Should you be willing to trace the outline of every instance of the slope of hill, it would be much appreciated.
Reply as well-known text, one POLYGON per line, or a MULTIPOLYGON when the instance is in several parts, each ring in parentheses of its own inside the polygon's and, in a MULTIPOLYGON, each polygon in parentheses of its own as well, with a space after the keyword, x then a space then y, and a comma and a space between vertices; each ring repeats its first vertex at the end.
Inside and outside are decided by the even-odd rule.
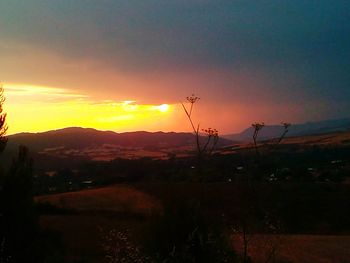
MULTIPOLYGON (((121 133, 117 133, 110 131, 101 131, 89 128, 70 127, 63 129, 39 133, 22 133, 8 136, 9 141, 6 150, 9 153, 14 151, 20 145, 25 145, 35 154, 40 156, 34 156, 38 159, 43 156, 54 158, 67 158, 97 160, 111 160, 117 158, 127 158, 150 157, 160 158, 165 157, 171 153, 176 153, 186 151, 193 149, 195 142, 193 134, 189 133, 161 132, 148 132, 142 131, 121 133)), ((219 140, 218 147, 232 144, 232 141, 223 138, 219 140)), ((203 137, 200 140, 204 142, 207 138, 203 137)))
MULTIPOLYGON (((346 131, 350 130, 350 117, 345 119, 328 120, 317 122, 309 122, 301 124, 294 124, 289 128, 289 132, 287 133, 287 137, 304 136, 308 135, 323 134, 334 132, 346 131)), ((284 128, 280 125, 266 125, 259 134, 259 140, 266 140, 270 139, 277 138, 283 133, 284 128)), ((254 131, 251 126, 240 133, 236 134, 223 135, 223 137, 231 140, 238 141, 251 141, 254 131)))
MULTIPOLYGON (((9 136, 9 145, 17 144, 22 144, 27 146, 34 150, 42 150, 49 147, 62 147, 78 149, 78 148, 96 146, 106 144, 116 145, 124 147, 153 147, 159 149, 171 147, 180 147, 193 145, 194 139, 194 135, 191 133, 159 132, 150 132, 142 131, 119 133, 108 131, 101 131, 90 128, 70 127, 67 128, 39 133, 21 133, 9 136)), ((226 145, 232 143, 230 140, 222 138, 219 142, 219 145, 226 145)))

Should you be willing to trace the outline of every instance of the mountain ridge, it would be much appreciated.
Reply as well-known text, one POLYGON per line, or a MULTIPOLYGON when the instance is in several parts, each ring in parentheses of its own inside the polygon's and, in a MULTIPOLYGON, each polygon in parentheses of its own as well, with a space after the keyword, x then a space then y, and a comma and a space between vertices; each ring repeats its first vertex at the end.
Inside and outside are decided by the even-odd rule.
MULTIPOLYGON (((304 136, 311 135, 323 134, 333 132, 345 131, 350 130, 350 118, 342 118, 340 119, 332 119, 320 121, 300 123, 301 124, 292 124, 289 128, 286 137, 304 136)), ((276 138, 280 137, 284 130, 284 127, 281 125, 266 125, 260 132, 258 138, 260 140, 267 140, 276 138)), ((230 140, 242 142, 247 141, 251 141, 254 131, 253 127, 248 127, 241 132, 232 134, 223 135, 222 137, 230 140)))
MULTIPOLYGON (((119 133, 112 131, 102 131, 92 128, 68 127, 66 128, 36 133, 20 133, 7 136, 9 140, 8 145, 9 147, 22 144, 35 151, 42 150, 46 148, 50 148, 64 146, 67 148, 76 148, 89 147, 106 144, 111 144, 123 147, 150 147, 152 146, 157 148, 176 147, 194 145, 194 134, 187 132, 166 132, 160 131, 154 132, 140 131, 119 133)), ((227 139, 223 138, 219 141, 219 145, 227 145, 233 142, 227 139)), ((201 140, 205 140, 205 136, 201 136, 201 140)))

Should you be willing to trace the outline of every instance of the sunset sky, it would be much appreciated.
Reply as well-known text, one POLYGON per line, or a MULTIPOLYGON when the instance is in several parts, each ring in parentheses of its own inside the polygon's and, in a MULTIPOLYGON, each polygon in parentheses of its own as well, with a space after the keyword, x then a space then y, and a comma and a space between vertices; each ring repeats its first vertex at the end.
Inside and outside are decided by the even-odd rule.
POLYGON ((203 128, 214 127, 221 133, 238 132, 258 120, 266 123, 299 122, 335 118, 350 117, 350 1, 332 0, 281 0, 259 1, 237 0, 64 0, 0 0, 0 80, 4 87, 6 99, 4 109, 8 115, 9 134, 25 131, 35 132, 72 126, 79 126, 119 132, 137 130, 189 131, 190 127, 179 102, 185 101, 185 97, 193 93, 202 98, 195 107, 195 119, 203 128))

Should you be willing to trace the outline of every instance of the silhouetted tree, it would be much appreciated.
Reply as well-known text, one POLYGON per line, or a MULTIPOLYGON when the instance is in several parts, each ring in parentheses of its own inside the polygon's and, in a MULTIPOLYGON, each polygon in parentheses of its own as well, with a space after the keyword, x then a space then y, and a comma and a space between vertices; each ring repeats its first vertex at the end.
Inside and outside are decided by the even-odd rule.
POLYGON ((39 262, 36 243, 37 241, 39 228, 38 223, 38 219, 34 207, 34 203, 32 195, 32 161, 28 156, 28 151, 26 147, 20 145, 18 157, 12 161, 13 162, 4 179, 3 188, 1 192, 0 207, 1 213, 0 238, 3 243, 3 254, 11 263, 34 262, 39 262))
MULTIPOLYGON (((2 192, 3 194, 3 178, 4 176, 3 171, 1 166, 0 169, 0 263, 7 262, 9 261, 9 257, 6 254, 5 248, 6 244, 6 241, 3 234, 4 228, 4 223, 3 208, 2 203, 4 202, 2 192)), ((3 94, 3 88, 1 84, 0 86, 0 153, 2 153, 5 148, 7 140, 5 136, 7 130, 6 121, 6 115, 3 111, 3 104, 5 100, 5 98, 3 94)))
MULTIPOLYGON (((32 189, 32 161, 29 157, 28 150, 25 146, 20 146, 18 156, 14 159, 7 172, 0 168, 0 263, 24 263, 33 262, 37 263, 44 262, 63 262, 61 243, 59 239, 53 233, 46 231, 40 233, 38 217, 34 205, 32 189)), ((4 150, 7 140, 5 136, 7 130, 6 119, 6 115, 3 111, 3 104, 5 100, 2 87, 0 84, 0 153, 4 150)))
POLYGON ((5 136, 7 130, 6 119, 6 113, 3 113, 3 104, 5 100, 5 98, 3 94, 4 91, 2 85, 0 85, 0 153, 3 151, 6 145, 7 139, 5 136))

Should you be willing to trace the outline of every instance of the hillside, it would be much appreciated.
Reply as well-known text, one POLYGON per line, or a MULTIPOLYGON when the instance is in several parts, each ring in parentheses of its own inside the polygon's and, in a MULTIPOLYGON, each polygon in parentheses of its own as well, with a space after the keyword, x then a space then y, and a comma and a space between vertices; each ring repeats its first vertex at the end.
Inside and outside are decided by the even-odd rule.
MULTIPOLYGON (((158 149, 162 149, 172 147, 192 146, 194 141, 194 136, 192 133, 160 132, 150 132, 142 131, 119 133, 108 131, 101 131, 90 128, 70 127, 67 128, 39 133, 21 133, 9 136, 9 146, 16 144, 23 144, 34 150, 42 150, 46 148, 61 147, 78 149, 79 148, 95 146, 106 144, 117 145, 123 147, 153 147, 158 149)), ((232 143, 230 140, 222 138, 219 142, 219 145, 226 145, 232 143)), ((205 140, 204 136, 202 140, 205 140)))
POLYGON ((89 128, 70 127, 58 130, 49 131, 40 133, 22 133, 9 136, 9 145, 18 144, 24 144, 33 150, 40 151, 47 148, 62 147, 76 149, 88 147, 99 146, 105 144, 117 145, 123 147, 142 147, 153 146, 159 148, 188 145, 193 141, 193 135, 189 133, 175 133, 171 132, 167 133, 161 132, 157 132, 153 133, 141 131, 121 133, 117 133, 110 131, 101 131, 89 128))
MULTIPOLYGON (((89 128, 70 127, 63 129, 50 131, 39 133, 22 133, 8 136, 8 144, 6 148, 7 156, 13 155, 19 145, 24 145, 28 147, 34 156, 36 161, 40 161, 44 157, 47 159, 69 159, 69 161, 80 160, 111 160, 117 158, 126 158, 130 159, 144 157, 163 158, 171 154, 177 154, 187 152, 194 149, 195 141, 195 136, 191 133, 159 132, 147 132, 143 131, 119 133, 108 131, 101 131, 89 128)), ((228 139, 220 138, 217 146, 220 147, 234 143, 228 139)), ((201 137, 201 141, 205 143, 206 137, 201 137)))

